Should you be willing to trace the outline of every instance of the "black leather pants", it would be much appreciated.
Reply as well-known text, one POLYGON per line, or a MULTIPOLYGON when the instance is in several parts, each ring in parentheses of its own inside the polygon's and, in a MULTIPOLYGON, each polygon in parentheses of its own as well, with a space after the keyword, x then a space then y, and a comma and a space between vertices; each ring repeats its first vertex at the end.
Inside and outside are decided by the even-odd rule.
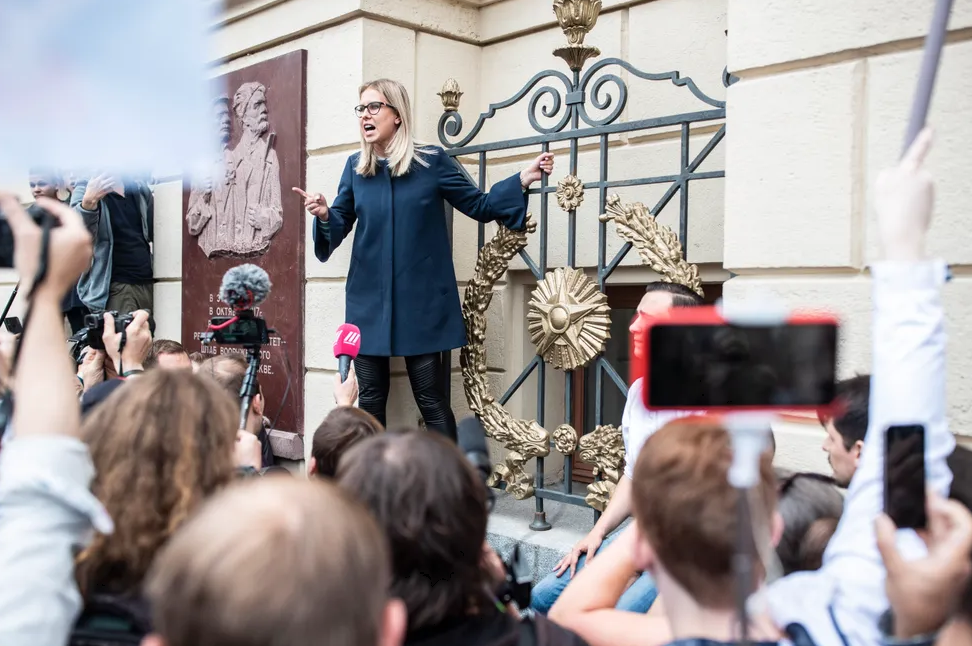
MULTIPOLYGON (((454 414, 442 391, 444 372, 440 353, 405 357, 407 372, 415 401, 428 428, 456 441, 456 423, 454 414)), ((386 426, 386 408, 390 385, 389 357, 359 355, 354 361, 355 369, 359 386, 359 407, 375 417, 386 426)))

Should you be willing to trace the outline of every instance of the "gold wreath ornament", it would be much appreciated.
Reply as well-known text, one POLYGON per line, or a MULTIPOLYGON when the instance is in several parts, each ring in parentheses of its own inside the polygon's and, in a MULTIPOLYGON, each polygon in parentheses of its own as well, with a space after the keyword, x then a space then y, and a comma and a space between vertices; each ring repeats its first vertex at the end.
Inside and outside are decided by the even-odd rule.
POLYGON ((493 396, 488 382, 485 343, 487 325, 486 313, 493 294, 492 287, 508 269, 509 261, 526 246, 528 233, 536 231, 536 224, 528 213, 525 231, 513 231, 501 225, 496 234, 479 252, 473 278, 466 286, 462 308, 469 344, 460 350, 460 362, 468 407, 481 419, 488 436, 502 443, 508 451, 503 464, 495 465, 488 485, 495 486, 501 481, 507 482, 506 490, 516 499, 522 500, 535 494, 534 476, 526 472, 525 465, 532 458, 549 456, 551 435, 534 420, 515 419, 493 396))

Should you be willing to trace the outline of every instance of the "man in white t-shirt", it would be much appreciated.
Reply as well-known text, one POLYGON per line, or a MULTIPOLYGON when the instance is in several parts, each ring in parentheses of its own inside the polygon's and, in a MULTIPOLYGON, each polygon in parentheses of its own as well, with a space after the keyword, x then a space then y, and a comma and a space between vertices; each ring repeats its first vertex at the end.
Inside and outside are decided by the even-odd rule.
MULTIPOLYGON (((612 534, 632 513, 631 489, 633 469, 642 446, 651 435, 670 421, 689 414, 677 411, 652 412, 646 409, 643 400, 643 379, 637 379, 629 389, 621 423, 625 452, 625 470, 606 509, 588 535, 579 541, 557 565, 554 570, 534 587, 531 607, 538 612, 548 612, 577 570, 601 548, 609 544, 618 533, 612 534)), ((637 309, 638 313, 630 328, 634 341, 632 361, 644 360, 645 330, 653 319, 667 316, 670 309, 677 307, 689 307, 702 305, 703 301, 695 292, 679 284, 657 282, 649 284, 637 309)), ((628 589, 618 602, 618 608, 635 612, 647 612, 657 595, 653 579, 646 574, 642 574, 628 589)))

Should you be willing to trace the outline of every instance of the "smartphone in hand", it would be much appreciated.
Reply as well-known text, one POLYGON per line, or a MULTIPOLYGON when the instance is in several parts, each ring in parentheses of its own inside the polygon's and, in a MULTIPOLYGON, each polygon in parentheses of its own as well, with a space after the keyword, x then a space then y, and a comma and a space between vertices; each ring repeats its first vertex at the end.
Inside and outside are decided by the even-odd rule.
POLYGON ((885 463, 884 506, 885 512, 898 528, 924 529, 927 524, 925 458, 925 428, 921 424, 892 426, 887 429, 885 440, 885 463))

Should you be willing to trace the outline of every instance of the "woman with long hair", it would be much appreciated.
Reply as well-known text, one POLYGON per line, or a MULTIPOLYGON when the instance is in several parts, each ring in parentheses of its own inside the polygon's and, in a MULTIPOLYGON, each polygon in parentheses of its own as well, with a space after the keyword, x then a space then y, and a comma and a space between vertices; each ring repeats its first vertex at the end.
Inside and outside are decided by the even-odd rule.
POLYGON ((111 535, 97 535, 91 545, 78 556, 76 571, 79 586, 87 605, 107 596, 137 601, 142 581, 158 550, 206 498, 232 481, 235 473, 234 453, 239 411, 223 388, 209 379, 157 369, 126 383, 84 421, 82 435, 89 448, 96 473, 91 489, 114 520, 115 530, 111 535))
POLYGON ((333 203, 329 205, 322 194, 312 195, 295 186, 294 191, 305 197, 305 207, 316 219, 313 229, 315 256, 325 263, 358 221, 346 286, 346 320, 361 330, 361 350, 355 362, 361 407, 386 425, 386 406, 390 384, 389 357, 404 356, 413 394, 427 426, 455 440, 455 418, 442 388, 450 366, 442 365, 441 353, 467 344, 444 208, 444 201, 479 222, 498 221, 512 230, 520 230, 526 225, 527 187, 553 171, 553 154, 543 153, 520 173, 495 184, 488 195, 481 192, 441 148, 419 144, 413 138, 411 105, 405 88, 396 81, 383 79, 363 84, 355 113, 359 117, 361 149, 348 159, 333 203))

